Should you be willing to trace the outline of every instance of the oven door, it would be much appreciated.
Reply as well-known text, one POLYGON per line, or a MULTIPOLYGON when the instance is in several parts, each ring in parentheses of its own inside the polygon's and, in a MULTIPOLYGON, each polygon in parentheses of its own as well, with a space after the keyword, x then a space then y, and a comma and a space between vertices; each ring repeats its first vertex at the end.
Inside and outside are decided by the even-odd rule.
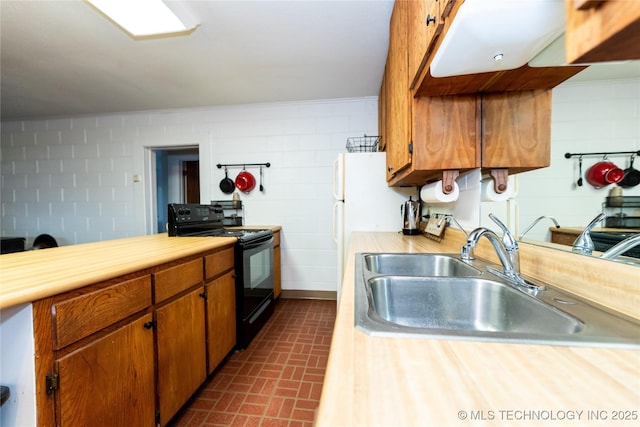
POLYGON ((249 318, 261 305, 267 299, 273 298, 274 280, 273 237, 271 236, 265 240, 242 243, 238 242, 237 260, 236 265, 237 285, 239 293, 239 298, 238 303, 243 307, 242 316, 243 320, 249 318))

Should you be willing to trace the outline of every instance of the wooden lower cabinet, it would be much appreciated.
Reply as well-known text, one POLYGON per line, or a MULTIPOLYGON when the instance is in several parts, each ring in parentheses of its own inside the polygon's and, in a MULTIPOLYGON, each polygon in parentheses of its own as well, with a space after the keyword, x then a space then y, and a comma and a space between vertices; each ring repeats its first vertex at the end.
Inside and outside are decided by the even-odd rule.
POLYGON ((278 298, 281 293, 281 258, 280 235, 280 231, 276 231, 274 234, 274 295, 274 299, 278 298))
POLYGON ((208 374, 212 373, 216 368, 236 345, 236 301, 234 273, 233 270, 206 284, 207 306, 207 331, 208 353, 208 374))
POLYGON ((203 382, 206 376, 205 320, 204 309, 203 288, 200 287, 157 309, 156 308, 157 360, 157 386, 159 402, 160 424, 164 426, 177 412, 203 382))
POLYGON ((236 317, 233 244, 220 249, 188 257, 33 302, 37 415, 39 427, 68 427, 100 425, 106 427, 137 426, 165 426, 236 344, 236 317))
POLYGON ((60 380, 57 398, 59 403, 60 417, 58 425, 71 427, 96 425, 111 426, 154 426, 155 412, 154 389, 154 350, 152 329, 144 326, 153 319, 151 314, 147 314, 97 340, 59 358, 56 365, 60 380))

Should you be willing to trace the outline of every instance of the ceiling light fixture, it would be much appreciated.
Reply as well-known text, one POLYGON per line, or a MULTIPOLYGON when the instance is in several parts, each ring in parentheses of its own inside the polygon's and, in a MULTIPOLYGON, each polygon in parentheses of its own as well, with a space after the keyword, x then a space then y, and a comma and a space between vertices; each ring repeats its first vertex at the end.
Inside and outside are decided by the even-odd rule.
POLYGON ((167 5, 163 0, 85 0, 134 37, 145 37, 161 35, 167 35, 179 33, 191 33, 198 25, 187 25, 188 17, 183 15, 180 19, 167 5))

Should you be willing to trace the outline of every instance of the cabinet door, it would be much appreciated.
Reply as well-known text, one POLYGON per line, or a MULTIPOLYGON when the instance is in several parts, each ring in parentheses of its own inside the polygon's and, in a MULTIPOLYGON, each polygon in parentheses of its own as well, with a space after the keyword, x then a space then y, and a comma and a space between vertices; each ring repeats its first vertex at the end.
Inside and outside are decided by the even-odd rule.
POLYGON ((482 95, 482 168, 508 168, 511 174, 548 166, 550 162, 551 102, 551 90, 542 90, 532 91, 497 93, 482 95))
POLYGON ((169 421, 206 378, 205 318, 204 313, 204 300, 202 296, 203 288, 201 287, 161 307, 156 310, 157 332, 157 366, 160 421, 163 426, 169 421))
POLYGON ((598 1, 580 0, 566 0, 566 58, 569 63, 583 63, 640 59, 640 1, 634 0, 627 1, 613 0, 598 1))
POLYGON ((236 315, 235 282, 233 271, 231 271, 206 285, 207 301, 207 319, 208 328, 207 332, 208 342, 208 373, 212 373, 228 353, 233 349, 236 344, 236 315))
POLYGON ((478 109, 476 96, 460 96, 417 98, 414 101, 413 133, 414 147, 413 169, 422 171, 456 169, 469 169, 479 167, 479 160, 478 109))
POLYGON ((281 250, 280 246, 276 246, 278 247, 274 247, 274 299, 280 296, 281 290, 281 250))
POLYGON ((410 164, 411 160, 409 145, 411 141, 411 130, 410 126, 411 114, 411 98, 408 80, 407 26, 406 28, 408 1, 401 0, 395 2, 390 24, 390 39, 386 70, 386 96, 387 103, 385 108, 387 120, 385 131, 387 135, 386 149, 387 153, 387 178, 389 179, 396 173, 410 164))
POLYGON ((155 426, 154 361, 153 331, 144 325, 152 320, 152 315, 148 314, 105 336, 60 358, 57 362, 59 378, 58 398, 60 419, 59 425, 64 427, 87 426, 97 425, 118 427, 123 426, 155 426))
POLYGON ((445 0, 410 0, 408 6, 407 18, 408 20, 408 61, 409 81, 412 89, 424 67, 444 26, 444 22, 441 17, 439 11, 445 0))

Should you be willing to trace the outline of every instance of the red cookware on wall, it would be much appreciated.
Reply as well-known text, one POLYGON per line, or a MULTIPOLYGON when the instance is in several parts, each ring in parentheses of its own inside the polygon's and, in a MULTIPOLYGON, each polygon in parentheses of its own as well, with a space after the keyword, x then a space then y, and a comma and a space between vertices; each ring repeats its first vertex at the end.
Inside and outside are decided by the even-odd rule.
POLYGON ((595 164, 587 171, 586 178, 587 182, 596 188, 600 188, 621 181, 624 177, 624 171, 611 162, 606 161, 602 161, 595 164))
POLYGON ((256 183, 255 177, 249 172, 243 169, 237 176, 235 180, 235 185, 237 189, 246 193, 250 192, 255 187, 256 183))

